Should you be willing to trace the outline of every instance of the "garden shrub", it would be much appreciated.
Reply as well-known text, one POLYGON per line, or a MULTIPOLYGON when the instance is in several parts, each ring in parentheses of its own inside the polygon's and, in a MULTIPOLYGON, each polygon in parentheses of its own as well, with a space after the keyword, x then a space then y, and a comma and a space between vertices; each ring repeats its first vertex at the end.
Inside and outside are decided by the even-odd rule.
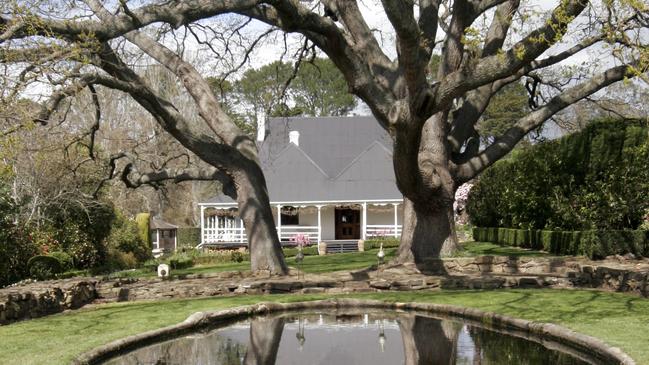
POLYGON ((30 258, 39 253, 39 249, 20 228, 2 223, 4 217, 0 217, 0 287, 8 285, 21 280, 29 276, 29 272, 27 263, 30 258))
POLYGON ((73 258, 75 267, 81 269, 91 268, 104 262, 106 255, 106 249, 103 243, 93 242, 88 234, 72 221, 60 229, 58 233, 59 235, 60 249, 69 254, 73 258))
POLYGON ((232 251, 230 257, 230 261, 239 263, 244 261, 245 256, 244 255, 242 252, 238 251, 232 251))
POLYGON ((150 232, 150 213, 140 213, 136 215, 135 220, 137 225, 138 231, 141 241, 146 243, 148 247, 152 247, 150 232))
POLYGON ((110 233, 107 239, 107 245, 109 249, 114 249, 126 253, 132 253, 132 256, 136 258, 137 262, 143 262, 152 257, 151 249, 147 242, 142 240, 138 230, 138 226, 136 222, 129 219, 118 213, 110 233))
MULTIPOLYGON (((499 161, 483 173, 469 194, 467 208, 472 224, 481 227, 503 227, 579 231, 591 230, 606 231, 639 229, 649 208, 649 129, 646 121, 612 120, 599 120, 593 122, 582 131, 562 138, 513 151, 510 158, 499 161)), ((512 236, 490 237, 490 241, 512 242, 512 236)), ((551 242, 555 245, 563 245, 567 242, 551 242)))
POLYGON ((68 271, 73 269, 74 265, 72 257, 66 253, 61 251, 53 251, 55 252, 51 252, 46 256, 50 256, 53 257, 58 260, 61 265, 63 271, 68 271))
POLYGON ((378 249, 382 243, 384 248, 394 248, 399 246, 400 242, 400 237, 377 237, 375 238, 371 238, 364 241, 364 246, 365 250, 374 249, 378 249))
POLYGON ((201 231, 200 227, 181 227, 177 229, 177 244, 179 248, 184 247, 190 247, 192 248, 197 246, 201 241, 201 236, 200 238, 201 231))
POLYGON ((649 257, 649 231, 643 230, 602 230, 568 231, 534 230, 502 228, 498 228, 500 240, 490 240, 486 232, 494 231, 491 228, 475 227, 473 233, 475 240, 519 247, 539 249, 558 255, 570 255, 587 256, 594 259, 599 259, 613 255, 623 255, 629 253, 639 256, 649 257))
POLYGON ((61 273, 63 269, 59 260, 54 257, 42 255, 38 255, 29 259, 27 266, 29 270, 30 276, 35 279, 42 280, 53 278, 55 274, 61 273))
POLYGON ((109 272, 137 268, 139 261, 133 252, 126 252, 113 248, 109 248, 105 264, 104 263, 105 270, 103 271, 109 272))

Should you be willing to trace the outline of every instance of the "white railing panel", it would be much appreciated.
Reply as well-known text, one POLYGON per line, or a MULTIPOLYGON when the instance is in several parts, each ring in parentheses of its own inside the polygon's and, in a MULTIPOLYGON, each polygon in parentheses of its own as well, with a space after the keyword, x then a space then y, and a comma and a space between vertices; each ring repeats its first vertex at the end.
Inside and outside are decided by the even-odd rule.
POLYGON ((319 239, 319 235, 320 231, 318 226, 281 226, 281 231, 278 229, 280 241, 285 242, 290 242, 295 240, 296 236, 301 235, 309 236, 308 237, 311 243, 317 243, 319 239))
POLYGON ((221 242, 226 243, 237 243, 235 242, 247 243, 247 236, 244 228, 204 228, 203 243, 217 243, 221 242))
POLYGON ((366 238, 381 237, 391 237, 400 236, 402 232, 402 225, 396 225, 396 235, 395 232, 395 225, 366 225, 366 238))

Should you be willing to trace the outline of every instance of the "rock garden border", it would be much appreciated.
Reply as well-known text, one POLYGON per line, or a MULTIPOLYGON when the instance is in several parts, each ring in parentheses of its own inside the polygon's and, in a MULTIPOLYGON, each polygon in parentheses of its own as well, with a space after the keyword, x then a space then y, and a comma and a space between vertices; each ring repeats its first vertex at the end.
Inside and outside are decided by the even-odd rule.
POLYGON ((333 309, 355 309, 359 308, 422 312, 464 320, 482 327, 508 332, 518 333, 535 338, 560 344, 562 348, 579 353, 586 353, 608 364, 635 365, 635 361, 618 348, 610 346, 596 338, 578 333, 558 325, 523 320, 470 308, 430 303, 414 303, 386 302, 374 300, 346 299, 327 300, 286 303, 263 303, 217 311, 194 313, 181 323, 117 340, 82 354, 73 361, 74 365, 87 365, 96 364, 118 355, 140 347, 178 337, 209 326, 224 325, 253 316, 291 311, 333 309))

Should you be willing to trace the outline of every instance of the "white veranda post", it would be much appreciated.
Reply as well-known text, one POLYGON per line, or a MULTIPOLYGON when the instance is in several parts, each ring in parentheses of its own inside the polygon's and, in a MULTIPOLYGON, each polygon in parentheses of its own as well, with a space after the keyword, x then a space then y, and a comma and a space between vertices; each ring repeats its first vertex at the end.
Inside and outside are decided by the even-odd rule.
POLYGON ((200 212, 201 238, 201 244, 205 243, 205 206, 201 206, 200 208, 200 212))
POLYGON ((281 226, 281 205, 277 205, 277 232, 280 243, 281 243, 281 235, 282 231, 281 226))
POLYGON ((318 245, 321 241, 322 239, 321 217, 321 210, 322 206, 320 205, 317 206, 317 216, 318 232, 317 240, 318 245))
POLYGON ((362 230, 361 237, 364 241, 366 239, 367 223, 367 204, 365 201, 362 205, 363 208, 362 213, 362 230))
POLYGON ((398 205, 400 204, 395 203, 393 204, 394 208, 394 237, 398 237, 398 205))

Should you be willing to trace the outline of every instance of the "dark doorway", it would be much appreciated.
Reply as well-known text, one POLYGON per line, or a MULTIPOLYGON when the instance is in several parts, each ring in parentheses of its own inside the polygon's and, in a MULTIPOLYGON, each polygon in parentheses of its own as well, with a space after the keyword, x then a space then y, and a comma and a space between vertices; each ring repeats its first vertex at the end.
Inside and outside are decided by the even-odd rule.
POLYGON ((335 208, 335 240, 360 239, 360 210, 345 208, 335 208))

